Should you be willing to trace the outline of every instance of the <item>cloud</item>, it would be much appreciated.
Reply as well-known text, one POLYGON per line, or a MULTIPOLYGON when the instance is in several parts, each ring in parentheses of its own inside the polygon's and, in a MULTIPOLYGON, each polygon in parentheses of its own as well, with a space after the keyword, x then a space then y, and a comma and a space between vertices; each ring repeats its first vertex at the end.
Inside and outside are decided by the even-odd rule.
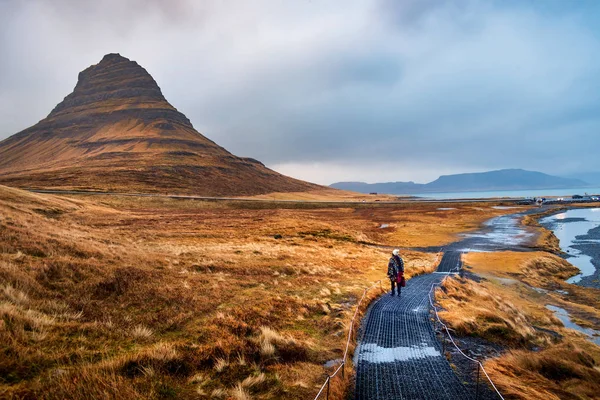
POLYGON ((301 178, 327 183, 336 180, 432 180, 440 174, 513 167, 521 167, 555 173, 600 169, 595 150, 598 144, 600 92, 600 34, 592 16, 598 9, 594 2, 522 2, 353 0, 343 3, 306 1, 286 2, 264 0, 252 2, 190 1, 164 2, 129 1, 80 2, 64 1, 0 2, 2 28, 1 50, 7 61, 0 64, 0 139, 38 121, 74 87, 77 73, 109 52, 118 52, 141 63, 155 78, 169 101, 187 115, 199 131, 236 154, 254 157, 279 170, 301 178))

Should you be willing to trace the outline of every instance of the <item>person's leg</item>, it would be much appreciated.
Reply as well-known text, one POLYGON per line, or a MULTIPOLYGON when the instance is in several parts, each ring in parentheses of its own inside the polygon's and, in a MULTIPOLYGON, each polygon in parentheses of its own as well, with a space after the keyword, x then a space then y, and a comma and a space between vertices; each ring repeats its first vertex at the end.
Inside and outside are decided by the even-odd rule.
POLYGON ((391 279, 390 278, 391 286, 391 295, 394 296, 395 290, 395 282, 396 284, 395 280, 391 279))

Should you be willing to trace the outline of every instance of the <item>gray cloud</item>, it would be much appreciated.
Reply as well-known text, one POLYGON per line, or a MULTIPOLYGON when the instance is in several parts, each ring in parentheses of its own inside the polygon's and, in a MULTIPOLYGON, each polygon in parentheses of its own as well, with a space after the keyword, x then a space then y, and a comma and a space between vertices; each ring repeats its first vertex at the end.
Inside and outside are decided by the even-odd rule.
POLYGON ((0 138, 6 137, 44 117, 74 87, 78 71, 99 61, 104 53, 118 52, 139 62, 155 77, 168 100, 190 118, 198 130, 236 154, 257 158, 279 170, 298 177, 324 183, 339 180, 430 180, 444 173, 520 167, 555 173, 600 169, 596 153, 600 123, 600 31, 592 17, 599 9, 595 2, 489 2, 464 0, 444 1, 347 1, 343 7, 333 2, 227 1, 125 1, 82 2, 65 0, 20 2, 0 1, 0 49, 4 57, 0 67, 0 138))

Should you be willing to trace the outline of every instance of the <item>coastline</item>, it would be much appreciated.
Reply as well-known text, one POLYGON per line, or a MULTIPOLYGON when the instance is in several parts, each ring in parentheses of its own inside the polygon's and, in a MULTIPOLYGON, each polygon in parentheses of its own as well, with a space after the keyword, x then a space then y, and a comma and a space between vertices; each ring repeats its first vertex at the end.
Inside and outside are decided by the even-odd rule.
MULTIPOLYGON (((588 275, 577 277, 576 281, 568 282, 576 285, 593 288, 600 289, 600 223, 583 234, 579 234, 575 236, 575 240, 571 243, 559 243, 561 253, 560 256, 577 267, 571 260, 580 257, 584 257, 589 258, 590 262, 594 269, 592 273, 588 275), (570 250, 573 249, 580 254, 573 254, 570 250)), ((559 223, 555 220, 549 221, 542 221, 545 219, 561 213, 565 213, 574 210, 588 210, 600 208, 597 204, 595 207, 562 207, 559 209, 548 212, 541 213, 535 218, 539 226, 556 237, 556 229, 559 223)), ((567 218, 560 221, 560 223, 565 224, 585 221, 581 218, 567 218)))

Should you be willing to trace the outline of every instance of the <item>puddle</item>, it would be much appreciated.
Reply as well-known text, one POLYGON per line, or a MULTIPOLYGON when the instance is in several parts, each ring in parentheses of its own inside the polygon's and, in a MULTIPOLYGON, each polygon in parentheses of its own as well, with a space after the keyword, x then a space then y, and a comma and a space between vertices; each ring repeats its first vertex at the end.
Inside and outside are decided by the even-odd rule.
POLYGON ((574 256, 567 259, 569 262, 581 270, 581 273, 568 279, 566 282, 569 283, 574 284, 580 281, 583 277, 593 275, 595 272, 595 268, 592 262, 592 257, 588 256, 578 251, 575 252, 571 252, 568 254, 573 254, 574 256))
POLYGON ((547 294, 548 292, 549 291, 541 288, 540 288, 532 286, 529 286, 530 288, 538 293, 543 294, 547 294))
POLYGON ((585 334, 589 336, 589 340, 599 345, 600 345, 600 331, 595 330, 590 328, 585 328, 578 325, 571 321, 568 311, 562 308, 556 306, 550 305, 546 305, 546 308, 553 312, 556 317, 561 321, 566 328, 570 328, 585 334))
POLYGON ((378 228, 383 229, 390 227, 389 226, 389 224, 380 224, 382 225, 378 228))
POLYGON ((511 285, 519 283, 517 280, 509 278, 494 277, 494 279, 504 285, 511 285))
POLYGON ((360 346, 358 354, 358 361, 364 361, 372 363, 392 363, 398 361, 407 361, 419 359, 425 359, 429 357, 440 357, 441 353, 434 347, 424 343, 418 346, 387 348, 381 347, 374 343, 368 343, 360 346))
POLYGON ((510 206, 494 206, 491 208, 499 210, 507 210, 519 208, 520 207, 510 206))
POLYGON ((447 207, 440 207, 442 208, 437 208, 437 210, 444 211, 450 210, 454 210, 457 208, 447 207))
POLYGON ((465 237, 464 244, 467 245, 470 251, 479 248, 487 249, 489 248, 493 249, 497 248, 502 249, 513 246, 522 246, 532 239, 534 234, 523 227, 520 223, 521 215, 507 215, 493 218, 485 222, 482 230, 473 233, 469 233, 462 235, 465 237))
POLYGON ((567 260, 572 264, 581 270, 581 273, 567 280, 568 283, 577 283, 584 277, 592 275, 597 271, 592 262, 592 257, 585 254, 574 246, 580 245, 593 244, 600 242, 599 240, 593 238, 589 239, 584 237, 593 229, 600 226, 600 208, 593 209, 578 209, 568 210, 564 212, 546 217, 539 221, 545 227, 552 230, 559 241, 562 250, 571 256, 567 260))

